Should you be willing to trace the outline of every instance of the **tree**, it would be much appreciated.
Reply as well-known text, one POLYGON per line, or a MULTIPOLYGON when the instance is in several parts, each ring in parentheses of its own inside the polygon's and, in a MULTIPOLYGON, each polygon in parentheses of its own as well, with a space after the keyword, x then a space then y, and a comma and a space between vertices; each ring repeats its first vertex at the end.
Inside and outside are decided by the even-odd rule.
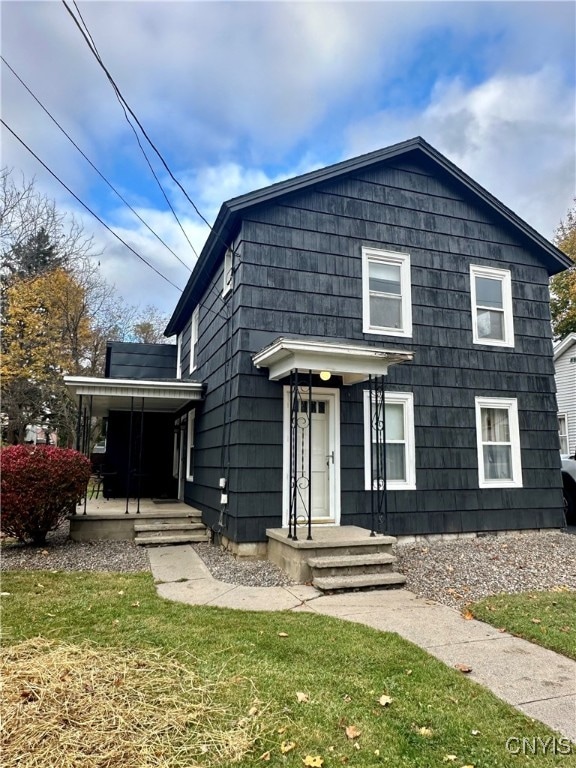
POLYGON ((575 205, 568 213, 565 220, 561 222, 555 234, 554 242, 575 264, 567 270, 552 277, 550 282, 551 296, 551 313, 554 339, 561 340, 571 333, 576 332, 576 200, 575 205))

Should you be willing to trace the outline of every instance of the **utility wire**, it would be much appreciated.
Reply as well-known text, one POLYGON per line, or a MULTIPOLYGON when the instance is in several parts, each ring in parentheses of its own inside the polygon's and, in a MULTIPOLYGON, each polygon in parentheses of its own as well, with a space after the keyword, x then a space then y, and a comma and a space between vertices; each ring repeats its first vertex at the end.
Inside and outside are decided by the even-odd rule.
MULTIPOLYGON (((176 178, 162 155, 150 137, 134 112, 122 94, 109 71, 104 64, 86 24, 81 15, 75 0, 73 0, 75 6, 84 25, 85 29, 83 29, 65 0, 61 0, 63 4, 79 30, 99 65, 103 70, 124 110, 125 116, 135 133, 136 133, 126 114, 126 110, 130 114, 138 126, 140 130, 158 157, 171 178, 184 195, 197 214, 212 232, 214 228, 203 215, 177 178, 176 178)), ((219 234, 219 238, 226 248, 230 247, 219 234)), ((144 153, 139 141, 138 142, 144 153)))
POLYGON ((177 290, 181 293, 183 291, 127 243, 113 230, 86 204, 52 171, 40 158, 12 129, 1 117, 0 121, 4 126, 25 149, 54 177, 73 197, 117 239, 152 270, 177 290))
POLYGON ((102 179, 117 196, 132 212, 140 221, 173 255, 190 273, 191 269, 174 251, 150 226, 101 172, 60 124, 12 67, 1 54, 0 59, 8 68, 26 90, 54 123, 102 179))

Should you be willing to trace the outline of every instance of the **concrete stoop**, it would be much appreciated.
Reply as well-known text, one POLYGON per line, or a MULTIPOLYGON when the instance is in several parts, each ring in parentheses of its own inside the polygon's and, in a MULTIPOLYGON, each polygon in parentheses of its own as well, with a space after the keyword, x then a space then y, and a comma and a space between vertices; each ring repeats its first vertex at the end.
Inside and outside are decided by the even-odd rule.
POLYGON ((179 515, 164 516, 154 519, 148 519, 144 522, 138 522, 134 524, 135 544, 159 546, 173 544, 184 544, 210 541, 210 532, 201 521, 200 513, 195 514, 183 513, 179 515))
POLYGON ((396 541, 395 537, 379 535, 370 536, 370 531, 356 526, 325 527, 318 526, 313 529, 311 539, 304 538, 295 540, 289 538, 287 529, 268 529, 268 557, 298 583, 311 583, 321 591, 352 590, 373 587, 389 588, 402 586, 406 580, 405 576, 392 570, 396 559, 391 552, 392 546, 396 541))

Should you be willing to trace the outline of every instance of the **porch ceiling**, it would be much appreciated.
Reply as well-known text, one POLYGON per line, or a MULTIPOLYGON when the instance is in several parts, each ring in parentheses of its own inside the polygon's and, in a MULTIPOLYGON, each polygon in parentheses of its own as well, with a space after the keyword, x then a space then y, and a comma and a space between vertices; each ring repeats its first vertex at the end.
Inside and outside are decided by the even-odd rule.
POLYGON ((413 360, 414 352, 392 350, 353 344, 281 338, 252 357, 257 368, 268 368, 270 380, 279 380, 289 375, 292 370, 311 371, 317 374, 325 370, 333 375, 341 376, 344 385, 350 385, 366 381, 370 375, 387 375, 389 366, 413 360))
POLYGON ((203 398, 203 383, 187 381, 164 381, 75 377, 66 376, 65 383, 72 397, 78 402, 80 398, 92 398, 92 415, 98 417, 107 415, 111 410, 121 411, 140 410, 144 401, 144 411, 175 413, 191 401, 197 401, 203 398))

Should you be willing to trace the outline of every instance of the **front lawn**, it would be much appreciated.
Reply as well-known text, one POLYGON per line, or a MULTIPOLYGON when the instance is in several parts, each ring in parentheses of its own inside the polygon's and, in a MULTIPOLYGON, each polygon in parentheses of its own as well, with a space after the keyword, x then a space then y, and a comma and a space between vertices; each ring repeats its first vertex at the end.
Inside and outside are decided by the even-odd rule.
MULTIPOLYGON (((97 720, 97 702, 107 700, 108 711, 118 712, 107 726, 116 727, 133 702, 149 708, 148 689, 156 690, 159 719, 173 700, 181 711, 190 698, 189 733, 197 747, 193 758, 180 733, 174 736, 176 749, 166 758, 167 741, 146 750, 134 763, 119 753, 120 738, 115 739, 116 761, 90 753, 82 763, 86 768, 168 766, 325 766, 393 766, 397 768, 444 768, 448 767, 503 768, 526 762, 506 749, 507 739, 547 739, 553 732, 516 711, 455 670, 449 668, 396 635, 326 617, 303 613, 252 613, 205 607, 191 607, 158 598, 150 574, 105 574, 61 572, 11 572, 3 576, 3 648, 13 669, 21 640, 42 637, 24 648, 15 706, 22 718, 39 698, 50 704, 42 686, 52 681, 63 701, 72 685, 94 706, 83 704, 87 723, 97 720), (236 739, 237 763, 229 752, 218 752, 214 733, 236 739), (33 653, 51 662, 51 674, 42 673, 33 653), (86 644, 84 668, 74 668, 79 646, 86 644), (140 689, 131 682, 147 674, 159 676, 140 689), (175 693, 165 690, 171 675, 180 687, 175 693), (157 660, 167 659, 165 671, 157 660)), ((85 750, 94 740, 93 732, 68 731, 82 725, 68 714, 55 719, 55 749, 69 732, 67 744, 85 750)), ((4 745, 4 766, 24 768, 39 765, 32 754, 12 752, 4 745)), ((529 756, 530 767, 563 765, 566 757, 548 752, 529 756)), ((45 767, 73 765, 54 752, 45 767)), ((9 733, 15 709, 6 719, 5 733, 9 733)), ((10 665, 4 681, 10 683, 10 665)))
POLYGON ((515 635, 576 660, 576 591, 563 589, 544 592, 533 592, 510 595, 506 594, 488 597, 467 607, 475 617, 515 635))

